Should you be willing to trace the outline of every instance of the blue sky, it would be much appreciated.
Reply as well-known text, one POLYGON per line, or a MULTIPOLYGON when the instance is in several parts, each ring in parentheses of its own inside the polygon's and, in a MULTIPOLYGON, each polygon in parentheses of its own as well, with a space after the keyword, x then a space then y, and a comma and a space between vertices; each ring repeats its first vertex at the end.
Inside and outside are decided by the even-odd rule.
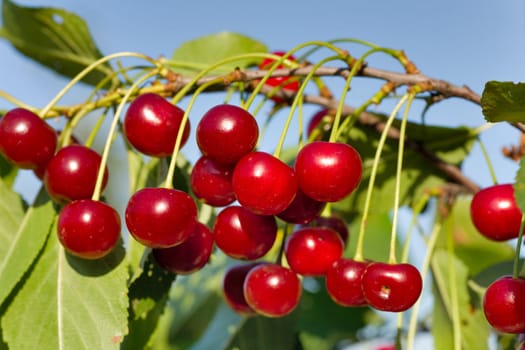
MULTIPOLYGON (((272 50, 285 50, 308 40, 326 40, 345 37, 352 37, 370 41, 383 46, 404 50, 425 74, 461 85, 465 84, 480 94, 487 80, 525 81, 525 3, 521 1, 470 0, 464 1, 342 1, 266 1, 262 2, 232 1, 169 1, 165 0, 120 2, 114 1, 68 1, 64 0, 32 1, 25 0, 17 3, 27 5, 60 7, 78 14, 85 19, 101 51, 106 54, 118 51, 137 51, 156 57, 163 55, 169 56, 184 41, 224 30, 242 33, 264 42, 272 50)), ((0 41, 0 89, 34 105, 43 107, 65 84, 66 80, 44 69, 20 55, 6 41, 0 41)), ((428 123, 477 126, 484 122, 480 107, 464 101, 452 100, 441 103, 428 113, 428 123)), ((517 166, 501 156, 500 147, 517 142, 519 134, 509 126, 502 124, 494 127, 482 135, 489 148, 500 183, 513 180, 517 166)), ((477 146, 472 155, 464 164, 465 172, 483 186, 490 184, 490 178, 477 146)), ((80 101, 88 91, 81 89, 65 98, 63 103, 80 101)), ((13 107, 8 103, 0 99, 0 109, 13 107)), ((358 91, 352 92, 357 100, 367 98, 358 91)))

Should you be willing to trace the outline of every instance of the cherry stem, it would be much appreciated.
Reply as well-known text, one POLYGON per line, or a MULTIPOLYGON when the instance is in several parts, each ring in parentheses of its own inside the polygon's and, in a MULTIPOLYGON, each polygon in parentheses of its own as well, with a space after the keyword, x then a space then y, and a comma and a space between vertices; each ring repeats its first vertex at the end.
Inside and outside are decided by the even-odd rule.
POLYGON ((396 249, 397 227, 400 200, 402 169, 403 162, 405 141, 407 120, 409 111, 415 95, 411 92, 408 96, 406 105, 401 122, 399 139, 398 154, 396 173, 394 200, 394 209, 392 221, 392 227, 390 243, 389 263, 396 263, 396 249))
POLYGON ((379 163, 388 132, 399 110, 408 98, 408 95, 404 95, 395 106, 388 118, 380 137, 376 151, 371 171, 363 210, 363 214, 360 226, 354 260, 359 261, 363 261, 363 247, 366 224, 370 209, 371 198, 374 187, 376 177, 379 163))
POLYGON ((517 240, 514 259, 513 266, 513 277, 517 279, 520 275, 520 271, 519 267, 520 263, 521 247, 522 244, 525 225, 525 215, 522 215, 522 217, 520 225, 519 235, 517 240))
POLYGON ((498 183, 495 171, 493 164, 490 159, 490 157, 483 141, 482 141, 479 136, 477 139, 484 158, 486 162, 493 184, 495 185, 498 183))
POLYGON ((413 213, 411 221, 408 228, 406 238, 404 243, 402 255, 401 262, 408 262, 408 253, 413 232, 417 224, 418 218, 421 213, 427 204, 431 196, 426 191, 416 203, 413 208, 413 213))
POLYGON ((284 227, 283 232, 281 243, 280 245, 278 254, 276 258, 276 264, 281 265, 282 265, 282 260, 284 253, 285 245, 287 236, 293 231, 293 229, 294 225, 292 224, 287 223, 284 227))
POLYGON ((88 74, 100 65, 105 63, 113 59, 125 57, 134 57, 143 59, 151 63, 155 66, 160 69, 158 62, 148 56, 141 54, 133 52, 121 52, 113 54, 101 58, 86 67, 71 80, 67 84, 39 113, 40 117, 44 117, 63 96, 78 82, 82 79, 88 74))
POLYGON ((159 73, 160 69, 157 68, 149 72, 136 80, 130 87, 126 93, 123 97, 114 115, 108 134, 102 155, 102 157, 98 171, 97 178, 94 191, 92 197, 93 201, 98 201, 100 198, 103 180, 105 174, 105 170, 107 162, 109 156, 109 152, 113 141, 113 137, 115 133, 118 122, 124 108, 131 96, 138 88, 142 83, 159 73))
POLYGON ((24 108, 34 112, 38 110, 37 109, 17 99, 13 96, 2 90, 0 90, 0 97, 10 102, 18 107, 24 108))
POLYGON ((455 265, 454 243, 453 230, 448 230, 447 241, 448 267, 448 283, 450 287, 449 291, 450 291, 451 312, 453 335, 454 345, 454 349, 461 349, 462 338, 461 329, 461 323, 459 310, 459 306, 456 274, 455 265))

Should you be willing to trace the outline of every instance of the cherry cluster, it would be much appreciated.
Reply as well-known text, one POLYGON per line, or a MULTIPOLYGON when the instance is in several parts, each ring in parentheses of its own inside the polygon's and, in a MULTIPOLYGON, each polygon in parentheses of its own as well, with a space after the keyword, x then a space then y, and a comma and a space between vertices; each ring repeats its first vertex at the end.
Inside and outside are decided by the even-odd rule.
MULTIPOLYGON (((471 218, 474 225, 481 234, 492 241, 506 241, 519 237, 523 214, 516 201, 513 184, 499 184, 482 189, 475 194, 471 203, 471 218)), ((483 299, 483 308, 486 318, 493 328, 503 333, 525 333, 525 278, 506 275, 498 278, 488 286, 483 299)))

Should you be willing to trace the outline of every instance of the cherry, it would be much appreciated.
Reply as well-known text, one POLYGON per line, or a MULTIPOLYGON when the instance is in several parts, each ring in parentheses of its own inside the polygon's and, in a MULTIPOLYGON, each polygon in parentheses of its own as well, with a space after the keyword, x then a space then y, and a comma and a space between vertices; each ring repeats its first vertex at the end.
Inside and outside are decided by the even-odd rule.
POLYGON ((18 167, 24 169, 35 169, 44 167, 54 155, 57 145, 57 138, 55 130, 37 115, 29 110, 22 108, 16 108, 7 112, 0 120, 0 153, 9 161, 18 167))
POLYGON ((197 208, 195 203, 191 197, 186 193, 177 189, 157 188, 143 188, 135 193, 129 200, 125 212, 125 220, 128 228, 131 234, 137 241, 146 246, 152 248, 169 248, 180 244, 190 237, 191 234, 194 230, 194 226, 197 222, 197 208))
MULTIPOLYGON (((157 157, 164 157, 172 155, 176 140, 184 115, 184 111, 178 107, 170 103, 162 96, 152 93, 147 93, 139 96, 129 105, 123 121, 124 133, 131 145, 144 154, 157 157)), ((189 120, 187 120, 184 129, 180 145, 181 147, 186 143, 189 136, 190 128, 189 120)))
POLYGON ((245 316, 251 316, 257 313, 247 304, 243 288, 245 278, 252 268, 261 264, 261 262, 255 262, 246 264, 233 266, 226 271, 224 275, 222 287, 224 298, 227 304, 236 312, 245 316))
POLYGON ((518 237, 521 221, 522 213, 517 204, 514 195, 514 189, 512 184, 501 184, 485 188, 477 192, 474 196, 471 202, 470 210, 472 222, 480 233, 489 239, 496 241, 504 241, 518 237))
POLYGON ((362 279, 364 272, 368 266, 369 262, 358 261, 350 259, 341 258, 334 262, 327 270, 325 276, 325 283, 327 292, 334 302, 340 305, 350 307, 356 307, 368 305, 364 296, 362 286, 362 279))
MULTIPOLYGON (((45 187, 48 193, 55 201, 63 203, 74 200, 90 198, 93 194, 101 162, 101 156, 95 151, 85 146, 74 144, 61 148, 49 162, 44 173, 44 181, 45 187)), ((102 190, 107 186, 108 177, 108 171, 106 167, 103 179, 102 190)))
POLYGON ((121 223, 119 215, 115 209, 108 205, 102 202, 89 199, 83 199, 68 203, 61 211, 58 218, 57 227, 57 231, 59 240, 64 247, 70 254, 86 259, 97 259, 106 256, 117 244, 120 237, 121 223))
POLYGON ((304 276, 323 276, 328 268, 338 259, 342 256, 344 245, 339 235, 334 231, 328 228, 320 227, 313 227, 309 228, 303 228, 296 231, 287 238, 284 250, 287 261, 291 269, 295 272, 304 276))
POLYGON ((222 104, 211 108, 204 115, 197 126, 196 135, 197 143, 199 148, 204 155, 220 163, 227 164, 234 164, 244 155, 254 150, 259 136, 259 131, 257 123, 255 119, 249 112, 242 108, 234 105, 222 104))
MULTIPOLYGON (((288 77, 271 77, 266 80, 266 85, 272 87, 279 87, 286 90, 295 93, 299 90, 300 86, 300 82, 296 79, 288 77)), ((274 64, 275 60, 268 58, 264 58, 258 66, 259 69, 270 69, 273 64, 274 64)), ((282 103, 286 101, 283 98, 276 96, 269 97, 276 103, 282 103)), ((278 56, 283 56, 287 53, 283 51, 276 51, 271 53, 278 56)), ((288 60, 292 61, 296 61, 295 57, 291 56, 288 56, 288 60)), ((281 64, 276 68, 286 68, 286 65, 281 64)))
POLYGON ((180 244, 176 246, 168 248, 158 248, 152 249, 153 256, 157 263, 163 268, 168 271, 182 275, 190 274, 203 268, 209 260, 212 252, 213 244, 213 237, 209 227, 197 221, 189 237, 180 244))
MULTIPOLYGON (((48 163, 44 163, 46 164, 40 165, 37 168, 33 169, 33 174, 34 172, 35 176, 41 180, 44 180, 45 172, 48 163)), ((81 145, 81 142, 73 135, 71 135, 68 141, 68 145, 74 144, 77 145, 81 145)), ((56 131, 57 139, 59 139, 61 133, 60 129, 56 131)))
POLYGON ((370 306, 382 311, 399 312, 407 310, 416 302, 420 295, 422 290, 422 279, 418 270, 412 265, 407 263, 395 264, 390 264, 378 262, 372 262, 366 269, 362 278, 362 285, 364 297, 370 306))
POLYGON ((243 157, 239 161, 234 169, 232 180, 233 189, 239 203, 255 213, 263 215, 272 215, 277 214, 285 210, 292 202, 297 192, 297 182, 296 177, 292 168, 277 158, 265 152, 251 152, 243 157))
POLYGON ((331 122, 335 118, 330 114, 330 110, 326 109, 321 109, 312 116, 307 126, 307 135, 308 139, 313 141, 317 141, 322 139, 324 133, 330 131, 331 124, 325 124, 324 121, 326 120, 331 122), (319 126, 323 126, 322 130, 317 128, 321 127, 319 126))
POLYGON ((221 164, 205 156, 203 156, 198 159, 193 168, 190 177, 190 186, 196 197, 202 200, 209 205, 217 207, 225 206, 234 202, 235 198, 232 187, 232 183, 233 166, 221 164))
POLYGON ((315 219, 321 212, 325 206, 325 202, 320 202, 311 198, 306 195, 299 189, 298 190, 295 197, 291 204, 283 211, 276 215, 281 219, 289 223, 300 224, 306 224, 315 219))
POLYGON ((362 163, 359 153, 351 146, 347 144, 336 142, 315 141, 304 146, 297 154, 295 165, 295 170, 298 180, 299 186, 305 194, 316 200, 326 202, 335 202, 344 198, 352 192, 358 185, 360 181, 362 173, 362 163))
POLYGON ((525 278, 521 277, 517 278, 510 276, 504 276, 499 278, 488 286, 483 299, 483 309, 487 320, 491 326, 499 332, 516 334, 521 333, 525 333, 525 278))
POLYGON ((226 254, 231 257, 238 259, 254 260, 263 256, 270 250, 275 241, 277 233, 277 224, 274 216, 264 216, 256 214, 240 206, 230 206, 221 211, 217 216, 214 224, 213 231, 214 239, 218 247, 226 254))
POLYGON ((326 227, 331 229, 337 232, 340 236, 345 246, 348 242, 349 236, 349 231, 347 226, 344 220, 338 216, 334 215, 330 216, 319 216, 313 220, 310 224, 313 227, 326 227))
POLYGON ((287 315, 295 309, 299 303, 302 291, 301 283, 296 273, 280 265, 271 263, 267 263, 255 267, 250 270, 245 279, 243 289, 247 304, 259 314, 269 317, 279 317, 287 315))

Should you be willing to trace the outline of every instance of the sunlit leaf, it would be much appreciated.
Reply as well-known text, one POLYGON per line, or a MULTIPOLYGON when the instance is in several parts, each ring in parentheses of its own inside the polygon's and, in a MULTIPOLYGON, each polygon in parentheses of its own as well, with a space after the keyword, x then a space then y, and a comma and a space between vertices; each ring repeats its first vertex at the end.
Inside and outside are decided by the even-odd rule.
POLYGON ((520 165, 515 178, 514 188, 515 194, 515 198, 518 205, 522 212, 525 212, 525 157, 522 157, 520 161, 520 165))
POLYGON ((525 122, 525 83, 524 83, 490 81, 486 83, 481 99, 482 112, 488 122, 500 122, 504 121, 509 122, 525 122))

